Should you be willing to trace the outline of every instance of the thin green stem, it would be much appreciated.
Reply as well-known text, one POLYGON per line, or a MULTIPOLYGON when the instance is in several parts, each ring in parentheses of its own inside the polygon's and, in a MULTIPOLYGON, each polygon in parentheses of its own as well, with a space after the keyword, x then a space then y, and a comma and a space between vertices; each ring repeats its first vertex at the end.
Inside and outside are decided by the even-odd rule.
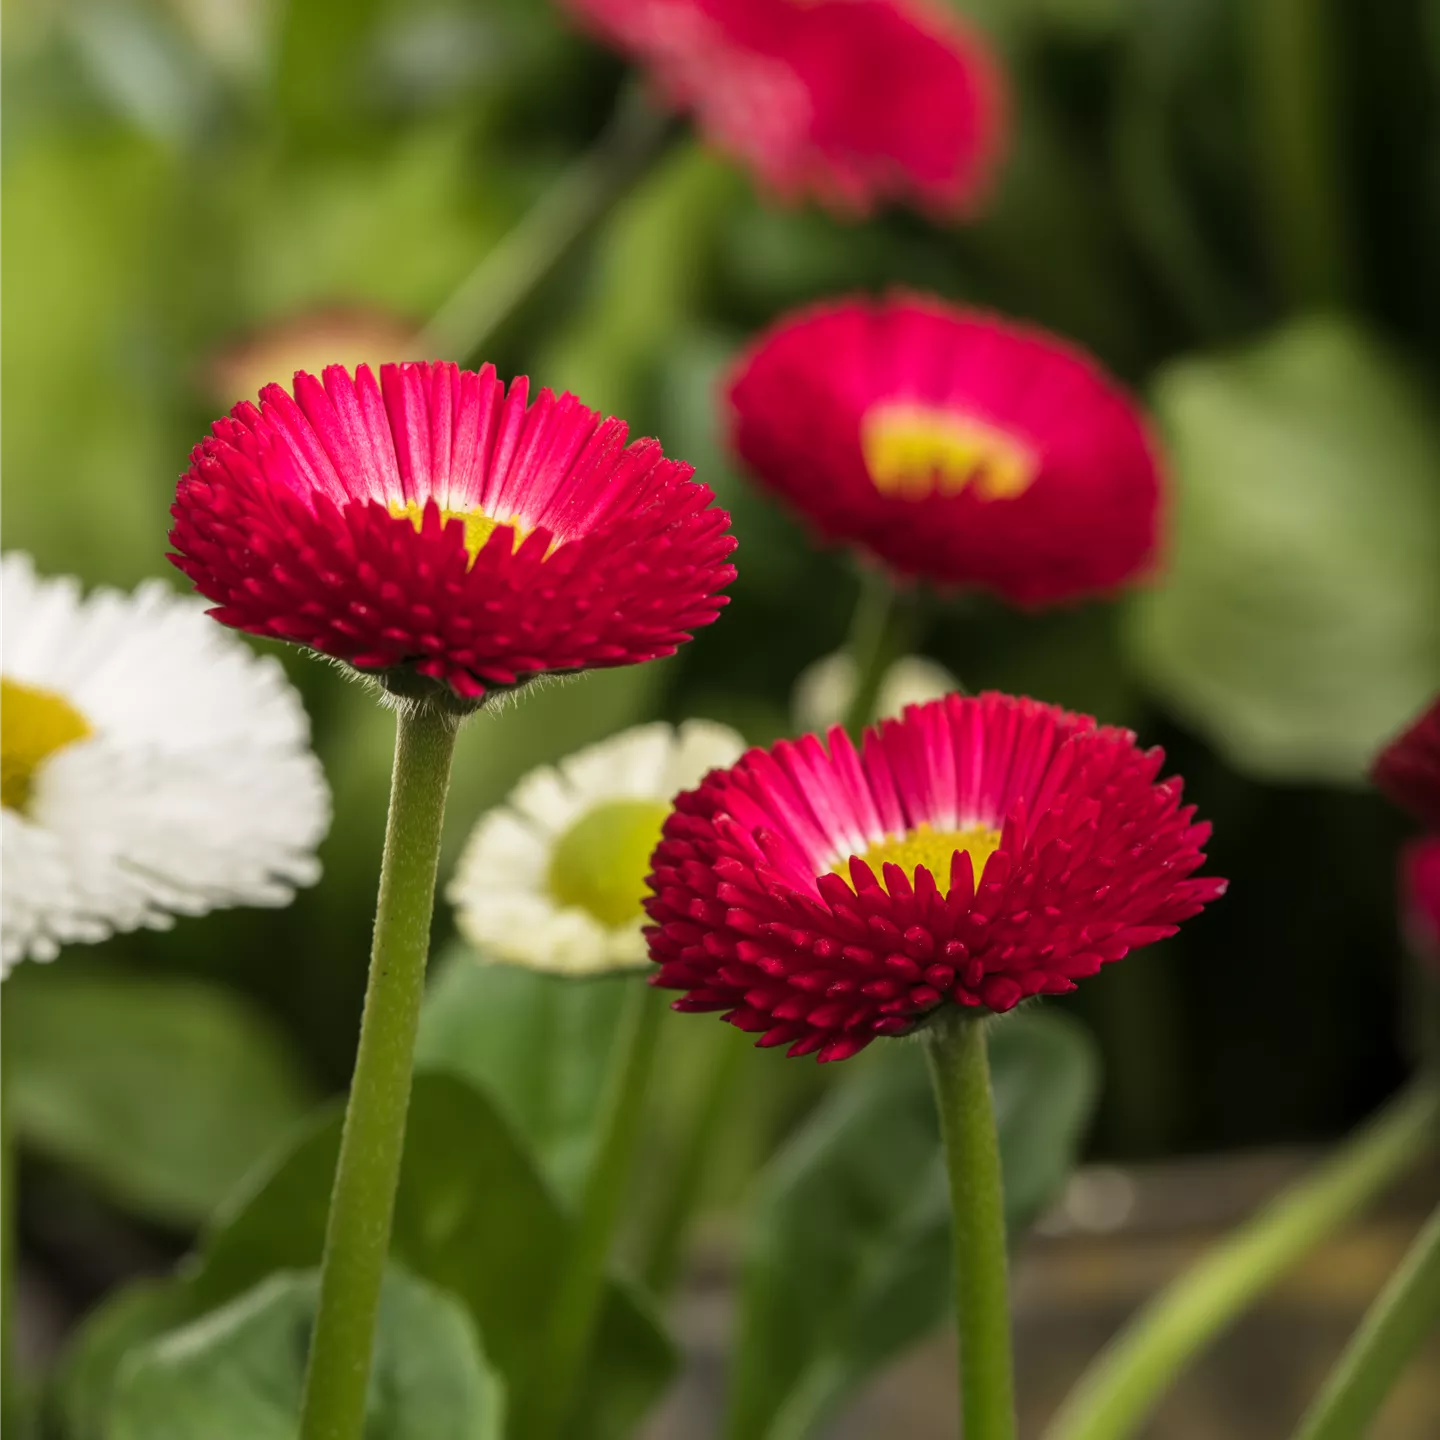
POLYGON ((458 720, 437 708, 406 704, 398 712, 397 738, 371 960, 358 1049, 327 1224, 318 1309, 306 1377, 301 1426, 302 1440, 359 1440, 364 1425, 367 1386, 381 1286, 387 1257, 411 1085, 414 1047, 425 974, 445 800, 458 720))
POLYGON ((853 663, 855 688, 843 722, 847 731, 855 738, 872 721, 885 674, 914 639, 917 603, 915 596, 899 594, 889 574, 881 568, 867 566, 862 570, 861 587, 846 644, 846 652, 853 663))
POLYGON ((1260 164, 1260 195, 1281 280, 1292 303, 1312 305, 1342 303, 1351 297, 1353 271, 1338 126, 1338 68, 1331 6, 1319 0, 1253 0, 1248 7, 1250 49, 1260 164))
POLYGON ((726 1119, 748 1047, 736 1042, 742 1037, 725 1034, 719 1037, 724 1044, 716 1057, 697 1110, 683 1130, 681 1153, 668 1178, 669 1182, 652 1235, 642 1272, 648 1288, 656 1295, 665 1296, 674 1284, 686 1236, 714 1152, 716 1138, 726 1119))
POLYGON ((614 1042, 597 1149, 584 1191, 572 1247, 566 1258, 553 1308, 535 1434, 545 1440, 571 1433, 566 1424, 579 1401, 579 1390, 603 1293, 612 1235, 630 1182, 644 1104, 664 1008, 663 997, 651 985, 632 979, 626 1009, 614 1042))
POLYGON ((1435 1208, 1396 1272, 1376 1299, 1296 1432, 1296 1440, 1362 1440, 1389 1392, 1422 1343, 1440 1326, 1440 1209, 1435 1208))
POLYGON ((1280 1194, 1245 1225, 1225 1239, 1129 1321, 1084 1374, 1046 1431, 1046 1440, 1117 1440, 1136 1431, 1188 1361, 1310 1250, 1357 1213, 1428 1150, 1440 1121, 1440 1086, 1433 1078, 1416 1080, 1351 1136, 1310 1174, 1280 1194))
POLYGON ((573 247, 611 210, 663 148, 670 131, 669 120, 635 87, 624 93, 611 123, 596 145, 569 166, 520 220, 481 261, 439 309, 419 338, 420 353, 463 362, 482 348, 573 247))
POLYGON ((949 1180, 952 1208, 952 1243, 963 1440, 1014 1440, 1016 1429, 1002 1173, 989 1070, 985 1020, 981 1018, 959 1017, 934 1026, 925 1037, 949 1180))

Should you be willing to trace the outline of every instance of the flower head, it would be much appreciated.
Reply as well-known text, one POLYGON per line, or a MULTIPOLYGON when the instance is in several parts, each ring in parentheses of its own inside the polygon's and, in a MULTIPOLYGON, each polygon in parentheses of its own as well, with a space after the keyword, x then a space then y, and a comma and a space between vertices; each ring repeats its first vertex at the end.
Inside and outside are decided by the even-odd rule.
POLYGON ((736 365, 729 388, 732 446, 757 477, 829 538, 859 547, 902 575, 923 577, 945 587, 979 586, 1019 604, 1034 605, 1110 590, 1143 572, 1155 552, 1161 495, 1156 452, 1136 405, 1088 357, 1043 333, 930 299, 899 295, 885 300, 850 299, 785 317, 758 339, 736 365))
POLYGON ((570 8, 605 39, 646 67, 666 102, 692 113, 709 141, 749 163, 764 184, 785 197, 808 193, 840 210, 862 212, 883 199, 912 199, 931 211, 950 213, 973 207, 994 171, 1005 135, 1003 77, 983 42, 952 15, 925 0, 569 0, 570 8))
POLYGON ((685 464, 664 458, 655 440, 627 444, 625 423, 587 409, 574 396, 542 390, 531 405, 523 377, 505 388, 490 365, 476 373, 438 362, 381 366, 379 383, 367 366, 295 374, 293 396, 277 384, 260 391, 260 406, 241 403, 194 452, 172 508, 174 563, 214 602, 216 619, 252 633, 296 642, 383 677, 390 689, 477 702, 490 688, 514 685, 540 673, 629 664, 669 655, 726 602, 717 592, 733 578, 728 518, 685 464))
POLYGON ((282 905, 320 873, 313 851, 329 825, 329 798, 320 767, 308 747, 308 723, 298 698, 274 658, 261 658, 210 624, 201 606, 149 581, 130 595, 102 589, 83 597, 74 579, 37 577, 28 556, 14 553, 3 558, 3 726, 0 730, 3 784, 3 891, 0 896, 4 970, 23 958, 50 960, 66 942, 98 942, 116 931, 168 927, 174 914, 197 915, 226 905, 282 905))
POLYGON ((1430 963, 1436 975, 1440 977, 1440 834, 1432 834, 1411 841, 1401 850, 1400 863, 1401 912, 1406 929, 1413 939, 1416 951, 1430 963))
POLYGON ((456 907, 459 929, 484 957, 556 973, 591 974, 646 964, 642 904, 649 859, 676 793, 699 783, 710 769, 732 763, 744 749, 742 738, 724 726, 692 719, 676 729, 660 722, 636 727, 576 753, 556 767, 543 766, 522 780, 505 803, 483 816, 473 833, 446 894, 456 907))
POLYGON ((828 749, 814 735, 755 751, 679 798, 652 861, 649 942, 658 985, 687 991, 677 1010, 725 1010, 728 1021, 795 1055, 818 1051, 820 1060, 846 1059, 880 1036, 905 1034, 947 1005, 1004 1012, 1029 995, 1060 993, 1133 949, 1165 937, 1225 889, 1221 879, 1196 877, 1209 831, 1181 801, 1179 779, 1157 780, 1164 754, 1138 749, 1132 734, 1035 701, 990 693, 932 701, 867 731, 860 754, 839 727, 828 733, 828 749))
POLYGON ((1373 781, 1391 800, 1409 810, 1429 827, 1440 829, 1440 695, 1425 711, 1380 753, 1372 768, 1373 781))

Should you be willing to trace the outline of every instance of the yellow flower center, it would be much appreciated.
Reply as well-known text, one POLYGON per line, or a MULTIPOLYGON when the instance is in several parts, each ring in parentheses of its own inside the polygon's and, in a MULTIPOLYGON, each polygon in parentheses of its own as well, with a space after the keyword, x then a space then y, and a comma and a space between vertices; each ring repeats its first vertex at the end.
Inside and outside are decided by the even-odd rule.
POLYGON ((41 765, 55 752, 93 733, 84 717, 60 694, 0 676, 0 798, 4 807, 22 812, 29 806, 34 778, 41 765))
MULTIPOLYGON (((948 888, 952 858, 957 851, 967 851, 970 855, 974 877, 977 885, 991 855, 998 849, 1001 839, 999 831, 980 825, 957 831, 936 831, 923 822, 900 838, 888 838, 869 847, 860 857, 883 883, 883 866, 887 863, 896 865, 906 872, 913 883, 916 868, 922 865, 930 871, 942 891, 948 888)), ((835 873, 849 879, 848 858, 834 868, 835 873)))
MULTIPOLYGON (((514 521, 503 522, 478 509, 463 511, 440 508, 442 526, 457 518, 464 523, 464 543, 471 565, 494 531, 503 523, 514 525, 514 548, 518 549, 526 531, 514 521)), ((406 502, 392 501, 389 506, 390 513, 397 518, 409 519, 418 533, 422 528, 426 502, 411 500, 406 502)))
POLYGON ((559 904, 583 909, 604 926, 618 928, 642 916, 645 885, 652 855, 671 806, 650 800, 612 800, 596 806, 573 823, 555 845, 548 876, 550 892, 559 904))
POLYGON ((935 493, 950 498, 972 485, 975 496, 984 501, 1010 499, 1022 494, 1033 482, 1038 469, 1036 457, 1023 443, 1003 431, 952 410, 907 402, 878 404, 867 412, 861 426, 861 444, 866 465, 875 488, 888 497, 920 501, 935 493))

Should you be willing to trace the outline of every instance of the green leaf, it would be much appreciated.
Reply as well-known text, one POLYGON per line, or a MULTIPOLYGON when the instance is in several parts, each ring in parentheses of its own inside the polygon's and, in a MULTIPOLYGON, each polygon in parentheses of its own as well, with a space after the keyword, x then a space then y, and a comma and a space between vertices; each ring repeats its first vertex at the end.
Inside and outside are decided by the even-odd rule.
MULTIPOLYGON (((923 1054, 917 1044, 886 1044, 866 1053, 853 1080, 824 1102, 763 1175, 744 1270, 727 1433, 738 1440, 789 1440, 808 1434, 847 1391, 944 1320, 949 1313, 949 1209, 945 1176, 923 1054)), ((1056 1192, 1073 1162, 1093 1103, 1098 1069, 1091 1044, 1081 1027, 1060 1014, 1038 1010, 996 1022, 990 1037, 991 1067, 1005 1179, 1007 1220, 1014 1235, 1056 1192)))
POLYGON ((575 1201, 588 1169, 611 1046, 626 990, 623 977, 586 980, 541 974, 521 967, 486 963, 463 944, 455 944, 437 963, 422 1013, 416 1053, 417 1068, 459 1074, 484 1091, 536 1155, 553 1187, 568 1201, 575 1201))
MULTIPOLYGON (((308 1344, 317 1302, 318 1274, 275 1274, 240 1298, 131 1352, 120 1370, 109 1421, 108 1440, 296 1440, 308 1344)), ((472 1321, 459 1302, 398 1268, 389 1270, 382 1293, 364 1431, 366 1440, 493 1440, 501 1434, 499 1387, 485 1366, 472 1321)))
POLYGON ((1169 438, 1179 494, 1168 566, 1159 586, 1135 605, 1130 637, 1137 662, 1154 688, 1240 768, 1275 779, 1353 781, 1363 775, 1374 752, 1440 688, 1440 438, 1423 392, 1395 359, 1356 326, 1314 318, 1294 325, 1247 351, 1219 358, 1184 360, 1161 373, 1156 403, 1169 438))
MULTIPOLYGON (((512 1435, 522 1438, 536 1391, 547 1379, 534 1371, 548 1304, 570 1243, 571 1225, 495 1105, 471 1085, 452 1074, 420 1074, 412 1094, 392 1245, 393 1256, 417 1274, 463 1299, 510 1397, 512 1435)), ((309 1268, 321 1257, 327 1198, 338 1152, 340 1116, 332 1112, 218 1221, 202 1246, 200 1263, 190 1282, 200 1303, 210 1307, 241 1293, 273 1270, 309 1268)), ((671 1345, 652 1316, 628 1290, 612 1282, 606 1294, 583 1408, 590 1426, 577 1440, 625 1436, 667 1383, 676 1361, 671 1345)))
POLYGON ((189 979, 94 971, 68 964, 50 971, 28 967, 6 983, 6 1098, 19 1139, 83 1170, 126 1206, 151 1218, 184 1226, 199 1221, 309 1112, 311 1098, 285 1042, 265 1017, 230 991, 189 979))

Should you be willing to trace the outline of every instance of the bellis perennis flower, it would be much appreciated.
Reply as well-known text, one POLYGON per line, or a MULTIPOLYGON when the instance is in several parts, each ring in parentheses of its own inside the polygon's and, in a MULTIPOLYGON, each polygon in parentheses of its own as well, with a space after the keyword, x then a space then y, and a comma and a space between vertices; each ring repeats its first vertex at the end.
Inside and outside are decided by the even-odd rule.
POLYGON ((542 766, 523 779, 506 802, 483 817, 473 833, 447 894, 457 910, 459 929, 484 957, 558 973, 589 974, 644 965, 647 951, 641 931, 648 861, 677 792, 698 784, 712 768, 733 763, 745 746, 734 730, 693 719, 674 729, 663 722, 636 727, 580 751, 557 766, 542 766))
POLYGON ((489 365, 476 374, 439 362, 381 366, 379 382, 366 366, 295 375, 293 396, 276 384, 261 390, 259 407, 242 402, 194 452, 173 506, 173 562, 214 602, 216 619, 252 633, 293 641, 378 675, 395 692, 476 704, 490 688, 512 686, 538 674, 635 663, 671 654, 697 627, 712 622, 725 600, 718 593, 733 577, 728 518, 684 463, 666 459, 653 439, 626 445, 626 425, 543 389, 531 404, 523 377, 506 389, 489 365))
POLYGON ((932 702, 867 731, 859 754, 839 727, 823 743, 814 735, 754 751, 679 797, 653 858, 648 936, 658 985, 686 991, 675 1009, 724 1012, 730 1022, 797 1056, 817 1051, 821 1060, 846 1059, 880 1036, 904 1035, 949 1006, 1004 1012, 1029 995, 1060 993, 1137 947, 1165 938, 1226 888, 1223 880, 1195 876, 1209 832, 1181 802, 1179 780, 1158 780, 1163 753, 1139 750, 1132 734, 1038 702, 994 693, 932 702))
POLYGON ((3 783, 3 966, 27 957, 47 961, 66 943, 100 941, 116 931, 168 927, 174 914, 197 915, 224 905, 282 905, 320 873, 313 851, 329 824, 329 798, 320 768, 309 748, 307 717, 279 665, 214 627, 200 606, 151 581, 129 595, 102 589, 85 596, 72 578, 38 578, 28 557, 14 553, 3 559, 3 727, 0 731, 3 783))
POLYGON ((1005 133, 1002 77, 983 43, 942 6, 922 0, 568 0, 569 8, 601 36, 645 66, 666 102, 692 114, 710 142, 747 162, 766 186, 786 197, 809 193, 840 210, 864 211, 880 200, 909 199, 942 214, 972 208, 995 168, 1005 133))
POLYGON ((1431 829, 1440 829, 1440 696, 1381 752, 1373 765, 1372 776, 1377 787, 1394 802, 1410 811, 1431 829))
POLYGON ((901 296, 831 303, 784 318, 756 341, 737 363, 729 387, 732 446, 754 475, 828 538, 855 546, 904 576, 925 578, 942 587, 982 587, 1021 605, 1038 605, 1111 590, 1145 571, 1155 553, 1161 497, 1157 455, 1137 406, 1088 356, 1042 332, 931 299, 901 296))

